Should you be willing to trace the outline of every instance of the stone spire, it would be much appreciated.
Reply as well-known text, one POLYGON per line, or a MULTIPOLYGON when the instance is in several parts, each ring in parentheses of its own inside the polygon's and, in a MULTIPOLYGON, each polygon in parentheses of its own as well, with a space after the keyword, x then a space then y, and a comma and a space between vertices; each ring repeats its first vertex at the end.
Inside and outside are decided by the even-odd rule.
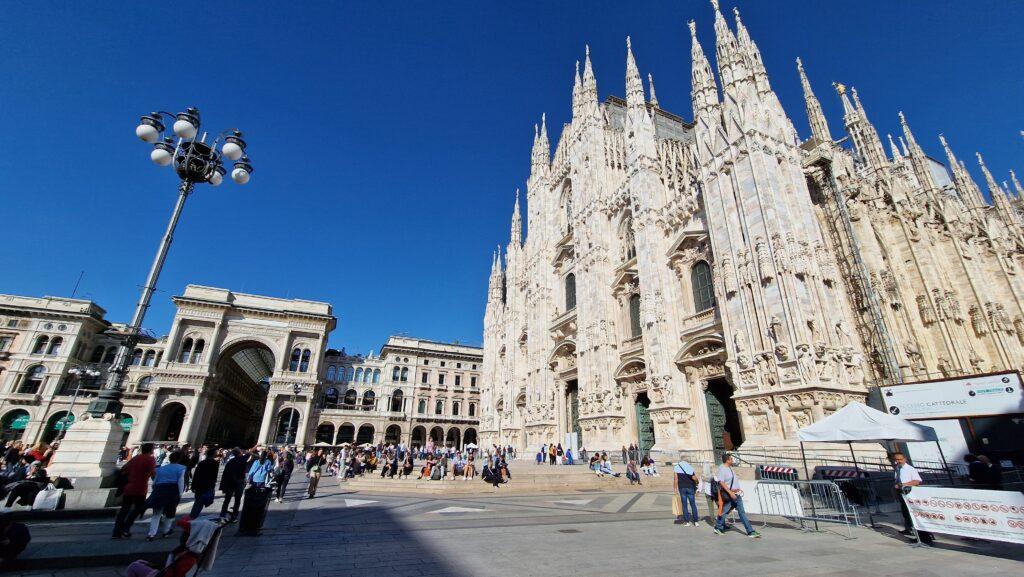
POLYGON ((866 113, 859 99, 856 89, 850 89, 853 99, 852 105, 846 95, 846 88, 843 84, 833 83, 842 101, 844 110, 844 120, 847 131, 854 143, 858 154, 865 163, 872 168, 876 170, 888 165, 888 158, 877 132, 867 117, 866 113))
POLYGON ((919 184, 924 189, 926 193, 933 197, 937 194, 937 187, 926 155, 917 142, 902 111, 898 114, 906 142, 909 146, 909 152, 910 160, 919 184))
POLYGON ((976 156, 981 170, 985 179, 988 188, 993 201, 995 203, 997 199, 997 193, 1001 190, 987 167, 980 152, 976 152, 976 156))
POLYGON ((518 187, 516 191, 514 207, 511 223, 510 240, 510 244, 515 247, 519 247, 522 242, 522 223, 519 196, 520 194, 518 187))
POLYGON ((727 23, 720 10, 718 0, 711 0, 715 15, 714 29, 716 36, 716 60, 722 85, 723 93, 730 94, 735 98, 739 99, 740 88, 747 78, 748 74, 743 58, 737 45, 737 40, 727 23))
POLYGON ((954 185, 964 203, 973 208, 985 206, 987 204, 978 187, 969 173, 964 166, 962 162, 958 161, 943 135, 939 134, 939 139, 944 149, 953 179, 954 185))
POLYGON ((550 145, 547 134, 546 123, 546 114, 542 114, 542 121, 539 129, 535 123, 535 137, 533 147, 531 154, 531 176, 539 176, 546 173, 550 164, 550 145))
POLYGON ((626 40, 627 51, 626 68, 626 94, 627 106, 630 108, 645 107, 645 99, 643 87, 640 76, 631 47, 631 39, 627 35, 626 40))
POLYGON ((585 48, 585 57, 584 70, 582 80, 581 103, 581 111, 585 114, 594 116, 598 116, 599 110, 598 93, 597 86, 590 57, 589 44, 585 48))
POLYGON ((582 85, 580 73, 580 63, 577 59, 575 66, 575 71, 573 88, 572 93, 572 115, 573 119, 577 118, 580 114, 582 95, 582 85))
POLYGON ((896 144, 891 134, 887 134, 887 136, 890 146, 892 157, 894 163, 900 163, 903 159, 899 148, 896 144))
POLYGON ((691 19, 688 23, 691 37, 692 73, 692 96, 693 113, 695 118, 706 115, 717 115, 720 105, 717 86, 713 71, 698 39, 696 33, 696 23, 691 19))
POLYGON ((758 94, 763 95, 771 93, 771 89, 768 75, 763 63, 759 49, 741 20, 739 9, 734 7, 733 11, 735 17, 737 45, 745 62, 749 72, 752 76, 758 94))
POLYGON ((833 142, 828 125, 819 101, 813 91, 804 69, 800 58, 798 57, 796 61, 802 86, 808 120, 812 132, 812 136, 821 142, 833 142))
POLYGON ((648 73, 648 79, 650 94, 650 102, 655 108, 660 108, 658 100, 656 95, 654 83, 652 74, 648 73))
POLYGON ((1018 200, 1024 197, 1024 189, 1021 185, 1016 176, 1014 170, 1009 171, 1015 194, 1018 200))

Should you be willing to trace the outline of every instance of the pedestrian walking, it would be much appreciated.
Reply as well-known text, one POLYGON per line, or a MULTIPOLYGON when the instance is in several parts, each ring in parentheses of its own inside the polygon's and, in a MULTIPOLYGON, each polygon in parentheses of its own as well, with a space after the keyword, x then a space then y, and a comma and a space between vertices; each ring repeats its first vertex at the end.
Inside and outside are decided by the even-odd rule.
POLYGON ((692 524, 695 528, 700 520, 695 497, 699 479, 692 465, 684 459, 677 462, 673 469, 675 474, 673 484, 680 498, 681 504, 681 515, 676 519, 675 524, 692 524))
POLYGON ((191 483, 191 490, 194 495, 193 506, 189 515, 192 520, 198 518, 204 508, 213 504, 215 497, 216 482, 220 464, 217 458, 217 449, 206 446, 203 460, 197 463, 193 472, 191 483))
POLYGON ((275 501, 281 503, 291 476, 294 470, 295 464, 293 454, 289 451, 282 451, 278 456, 278 462, 274 469, 274 479, 276 487, 276 496, 275 501))
POLYGON ((308 499, 314 498, 321 475, 321 470, 326 462, 322 449, 319 449, 308 459, 306 465, 307 475, 309 479, 309 483, 307 489, 308 499))
POLYGON ((121 487, 122 504, 115 518, 112 539, 130 538, 131 527, 145 509, 146 493, 148 488, 149 480, 153 477, 156 468, 155 459, 153 455, 154 447, 153 443, 144 443, 139 454, 129 460, 118 473, 123 480, 121 487))
POLYGON ((748 536, 752 538, 760 538, 761 534, 753 529, 746 515, 742 499, 743 491, 738 486, 734 471, 732 470, 733 456, 727 453, 722 457, 723 463, 719 468, 715 476, 715 483, 714 487, 717 491, 717 500, 719 509, 714 530, 716 534, 723 535, 726 529, 725 518, 732 509, 736 510, 748 536))
POLYGON ((222 521, 234 522, 237 518, 245 485, 248 463, 240 448, 236 447, 231 452, 225 464, 220 484, 220 489, 223 495, 223 502, 220 516, 222 521), (233 505, 229 516, 229 506, 233 500, 233 505))
POLYGON ((181 462, 184 457, 180 452, 175 451, 169 455, 167 464, 157 468, 155 472, 152 490, 144 506, 153 510, 147 541, 153 541, 158 535, 163 537, 172 534, 172 523, 184 489, 184 479, 186 468, 181 462))

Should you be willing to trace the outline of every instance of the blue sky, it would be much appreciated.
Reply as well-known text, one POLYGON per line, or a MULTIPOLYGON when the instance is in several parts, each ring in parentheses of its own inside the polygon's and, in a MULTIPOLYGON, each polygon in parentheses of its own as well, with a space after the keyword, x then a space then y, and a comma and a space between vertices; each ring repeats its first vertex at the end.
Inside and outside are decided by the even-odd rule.
MULTIPOLYGON (((208 130, 239 126, 246 134, 256 173, 248 186, 201 187, 189 201, 146 325, 159 333, 167 332, 173 311, 169 298, 190 283, 331 302, 340 321, 330 344, 359 352, 377 349, 392 332, 479 344, 491 249, 507 241, 513 193, 527 178, 533 125, 545 111, 552 129, 569 120, 573 64, 590 42, 601 97, 623 93, 626 34, 631 34, 641 73, 653 73, 661 106, 690 119, 690 43, 685 21, 694 18, 707 52, 713 55, 712 12, 706 0, 657 2, 308 2, 216 2, 119 3, 116 9, 76 2, 10 3, 0 24, 0 113, 5 131, 0 140, 0 271, 0 293, 68 296, 81 270, 86 271, 78 295, 98 301, 114 320, 127 320, 174 202, 176 182, 171 170, 150 164, 149 149, 132 135, 140 113, 199 106, 208 130)), ((943 132, 980 181, 972 153, 979 149, 999 180, 1012 168, 1024 173, 1024 112, 1024 2, 734 2, 722 0, 724 11, 736 6, 762 51, 773 85, 802 135, 808 134, 794 58, 801 55, 836 136, 842 133, 839 103, 829 85, 834 79, 856 87, 881 135, 898 130, 897 112, 903 109, 926 152, 943 159, 936 134, 943 132)))

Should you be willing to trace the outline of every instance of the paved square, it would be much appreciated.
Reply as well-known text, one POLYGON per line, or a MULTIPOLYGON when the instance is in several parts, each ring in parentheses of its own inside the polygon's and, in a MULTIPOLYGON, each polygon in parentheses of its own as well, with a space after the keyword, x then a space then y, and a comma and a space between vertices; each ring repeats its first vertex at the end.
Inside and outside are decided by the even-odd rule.
MULTIPOLYGON (((301 499, 301 483, 295 483, 285 504, 272 504, 262 537, 236 537, 234 526, 227 529, 212 576, 324 575, 469 576, 537 576, 646 574, 731 575, 988 575, 1020 570, 1024 548, 940 538, 938 548, 911 548, 891 529, 857 528, 851 540, 837 527, 824 525, 821 533, 807 533, 784 521, 759 528, 765 536, 757 541, 735 531, 717 537, 708 525, 685 527, 673 525, 668 493, 585 493, 447 498, 355 493, 339 488, 332 478, 315 500, 301 499)), ((83 565, 102 562, 106 555, 168 551, 177 540, 120 542, 108 540, 110 524, 106 519, 32 524, 34 540, 25 558, 34 568, 19 574, 38 576, 123 576, 125 566, 54 569, 59 563, 47 563, 48 556, 68 566, 67 555, 79 555, 83 565)), ((754 517, 756 527, 765 520, 754 517)))

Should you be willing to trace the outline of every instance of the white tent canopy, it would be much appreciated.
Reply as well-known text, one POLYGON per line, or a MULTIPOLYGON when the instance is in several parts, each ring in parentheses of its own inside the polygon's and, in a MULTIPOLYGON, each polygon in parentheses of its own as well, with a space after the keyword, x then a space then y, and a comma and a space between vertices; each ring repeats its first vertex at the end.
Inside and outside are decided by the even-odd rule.
POLYGON ((863 442, 937 442, 938 438, 933 428, 908 421, 871 408, 859 402, 852 402, 825 419, 799 430, 798 435, 801 442, 831 442, 840 443, 863 442))

